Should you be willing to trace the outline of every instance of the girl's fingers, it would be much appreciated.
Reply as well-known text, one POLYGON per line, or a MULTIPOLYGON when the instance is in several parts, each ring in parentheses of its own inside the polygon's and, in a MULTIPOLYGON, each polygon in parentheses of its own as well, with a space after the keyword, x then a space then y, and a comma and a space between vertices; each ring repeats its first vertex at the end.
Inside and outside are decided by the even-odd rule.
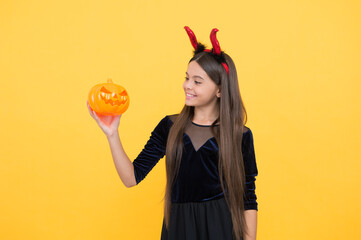
POLYGON ((87 103, 87 107, 91 116, 93 117, 92 110, 90 107, 88 101, 87 103))
POLYGON ((91 116, 98 122, 99 122, 99 118, 94 110, 92 109, 91 108, 88 103, 87 101, 87 103, 88 109, 91 116))
POLYGON ((120 115, 116 117, 115 121, 117 126, 119 125, 120 121, 120 119, 122 115, 120 115))
POLYGON ((109 131, 102 121, 101 120, 97 113, 90 107, 88 101, 87 103, 88 109, 90 114, 97 123, 104 133, 107 134, 109 131))
POLYGON ((87 100, 87 104, 88 110, 90 114, 98 124, 104 132, 105 133, 109 132, 109 129, 108 129, 111 125, 112 129, 114 126, 118 126, 120 121, 121 115, 121 114, 117 116, 112 117, 110 116, 100 116, 92 109, 91 108, 88 101, 87 100))
POLYGON ((92 109, 91 108, 87 102, 89 112, 92 117, 96 120, 99 125, 101 122, 98 116, 94 110, 92 109))
POLYGON ((100 120, 98 116, 94 110, 92 110, 92 114, 97 121, 99 122, 100 120))

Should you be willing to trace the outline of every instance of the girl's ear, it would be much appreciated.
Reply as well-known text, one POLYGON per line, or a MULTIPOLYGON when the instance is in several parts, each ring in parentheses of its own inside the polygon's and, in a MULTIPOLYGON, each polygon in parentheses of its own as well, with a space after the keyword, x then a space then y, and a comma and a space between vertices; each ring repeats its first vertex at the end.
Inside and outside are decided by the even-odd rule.
POLYGON ((219 99, 221 96, 220 89, 218 87, 218 90, 216 94, 216 95, 219 99))

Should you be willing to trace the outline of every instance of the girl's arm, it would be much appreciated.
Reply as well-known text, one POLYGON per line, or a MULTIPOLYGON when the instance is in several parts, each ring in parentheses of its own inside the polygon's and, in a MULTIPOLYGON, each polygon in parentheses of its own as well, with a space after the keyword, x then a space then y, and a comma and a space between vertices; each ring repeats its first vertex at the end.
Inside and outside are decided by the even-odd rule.
POLYGON ((113 159, 116 169, 120 178, 125 186, 129 188, 134 186, 137 185, 134 172, 134 168, 133 164, 125 152, 121 143, 118 132, 114 134, 107 137, 110 146, 113 159))
POLYGON ((115 116, 109 116, 99 115, 94 112, 90 107, 87 102, 88 109, 90 114, 94 119, 107 137, 110 146, 113 159, 115 166, 119 176, 123 183, 127 187, 131 187, 136 185, 136 181, 135 177, 134 168, 132 163, 127 155, 124 150, 119 137, 118 129, 121 115, 115 116))
POLYGON ((246 179, 246 198, 244 199, 245 207, 245 215, 246 227, 248 231, 248 235, 243 236, 244 240, 256 240, 257 224, 257 211, 258 209, 257 196, 255 192, 256 185, 255 184, 256 176, 258 175, 258 171, 255 156, 254 144, 252 131, 249 128, 244 134, 242 145, 242 150, 244 162, 246 179))
POLYGON ((243 238, 245 240, 256 240, 257 226, 257 210, 253 210, 253 209, 251 210, 246 210, 245 213, 246 226, 248 233, 248 235, 244 235, 243 238))

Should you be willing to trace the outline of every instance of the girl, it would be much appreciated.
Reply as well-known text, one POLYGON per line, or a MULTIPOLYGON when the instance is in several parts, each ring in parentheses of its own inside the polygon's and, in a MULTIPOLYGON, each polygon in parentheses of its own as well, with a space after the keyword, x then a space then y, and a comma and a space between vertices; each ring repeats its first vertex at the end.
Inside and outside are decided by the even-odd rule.
POLYGON ((253 136, 250 128, 246 127, 247 115, 240 95, 237 75, 235 66, 229 55, 221 51, 216 36, 217 28, 211 31, 212 50, 206 49, 204 45, 198 42, 194 34, 189 28, 185 27, 194 48, 194 56, 189 62, 183 87, 185 94, 185 105, 179 114, 165 116, 154 129, 148 141, 136 159, 132 163, 123 149, 118 133, 119 120, 121 116, 104 116, 98 115, 88 106, 90 114, 96 121, 106 135, 111 149, 112 155, 118 174, 126 187, 131 187, 140 183, 157 163, 166 154, 166 172, 167 180, 164 201, 164 215, 161 239, 179 240, 183 239, 200 240, 212 239, 216 240, 247 239, 256 239, 257 214, 258 208, 257 198, 255 192, 255 178, 258 174, 254 151, 253 136))

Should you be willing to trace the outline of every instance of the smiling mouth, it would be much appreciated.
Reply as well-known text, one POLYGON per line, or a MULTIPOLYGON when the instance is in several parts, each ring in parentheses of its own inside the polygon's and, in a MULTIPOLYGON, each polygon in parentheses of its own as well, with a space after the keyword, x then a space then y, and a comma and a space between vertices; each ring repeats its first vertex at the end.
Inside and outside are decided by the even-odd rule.
POLYGON ((186 93, 186 97, 191 97, 189 98, 194 97, 197 95, 194 95, 186 93))

